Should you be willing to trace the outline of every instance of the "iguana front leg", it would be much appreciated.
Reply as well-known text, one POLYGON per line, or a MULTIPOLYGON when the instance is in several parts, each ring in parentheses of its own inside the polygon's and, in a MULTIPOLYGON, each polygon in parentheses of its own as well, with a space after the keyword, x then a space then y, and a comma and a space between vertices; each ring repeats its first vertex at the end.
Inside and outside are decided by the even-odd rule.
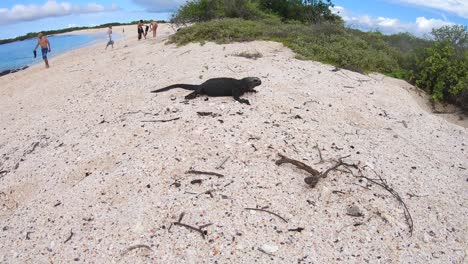
POLYGON ((239 102, 245 104, 250 105, 250 102, 246 99, 239 98, 241 94, 239 90, 235 89, 232 91, 233 97, 234 99, 239 102))

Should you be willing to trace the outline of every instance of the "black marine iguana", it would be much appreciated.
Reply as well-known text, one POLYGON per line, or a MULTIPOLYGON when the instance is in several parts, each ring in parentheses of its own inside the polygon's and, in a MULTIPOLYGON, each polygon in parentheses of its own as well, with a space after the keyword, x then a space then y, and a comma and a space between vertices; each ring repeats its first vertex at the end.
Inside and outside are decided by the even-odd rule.
POLYGON ((152 91, 150 92, 155 93, 164 92, 176 88, 182 88, 188 90, 195 91, 185 96, 185 99, 195 99, 198 95, 217 96, 232 96, 236 101, 250 105, 249 101, 245 99, 242 99, 239 97, 245 93, 252 92, 258 92, 253 89, 257 86, 261 85, 261 80, 256 77, 248 77, 239 80, 231 78, 216 78, 210 79, 199 85, 183 84, 176 84, 168 86, 167 87, 152 91))

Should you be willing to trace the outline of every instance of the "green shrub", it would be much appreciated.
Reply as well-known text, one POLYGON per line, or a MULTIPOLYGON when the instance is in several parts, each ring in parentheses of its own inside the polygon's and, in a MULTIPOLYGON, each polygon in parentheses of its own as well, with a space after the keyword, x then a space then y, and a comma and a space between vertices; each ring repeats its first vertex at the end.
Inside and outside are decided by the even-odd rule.
POLYGON ((269 0, 256 0, 256 1, 261 9, 266 12, 270 12, 280 17, 285 21, 292 20, 299 21, 310 24, 317 24, 325 22, 331 22, 342 23, 341 18, 331 12, 330 7, 334 6, 331 0, 277 0, 273 1, 269 0))
POLYGON ((303 22, 316 24, 326 22, 344 23, 340 17, 332 13, 330 9, 333 5, 331 0, 277 0, 273 1, 269 0, 190 0, 180 8, 178 12, 172 17, 172 22, 180 24, 192 22, 197 22, 208 21, 213 19, 228 18, 240 18, 252 20, 269 18, 277 16, 285 20, 294 20, 303 22))
POLYGON ((430 46, 423 49, 422 52, 416 51, 414 57, 416 62, 413 73, 413 77, 417 85, 425 90, 431 95, 433 100, 438 101, 444 100, 457 103, 463 107, 468 108, 468 35, 467 28, 463 26, 454 25, 432 30, 432 34, 435 40, 430 46))
POLYGON ((219 44, 223 43, 227 43, 235 41, 252 41, 261 37, 262 33, 262 29, 261 25, 253 21, 249 21, 238 19, 224 19, 222 20, 215 20, 196 24, 190 27, 184 28, 169 38, 169 43, 176 43, 179 45, 184 45, 193 42, 199 42, 212 41, 219 44))
POLYGON ((399 68, 395 56, 396 52, 383 41, 374 38, 366 39, 354 35, 338 24, 328 23, 309 25, 295 22, 289 23, 283 23, 278 19, 268 19, 253 21, 238 19, 223 19, 200 23, 181 30, 170 38, 169 42, 184 45, 191 42, 197 42, 212 41, 218 43, 227 43, 235 41, 269 40, 278 41, 290 48, 297 54, 298 58, 316 60, 359 72, 374 71, 389 73, 399 68))
POLYGON ((178 24, 207 21, 215 19, 226 18, 239 18, 252 20, 269 17, 268 15, 260 9, 256 1, 248 0, 191 0, 181 7, 177 13, 173 15, 171 21, 178 24))
POLYGON ((468 74, 468 51, 465 51, 462 57, 456 56, 455 47, 448 41, 436 42, 430 47, 425 49, 424 57, 417 62, 419 69, 416 84, 431 94, 433 99, 437 101, 453 98, 462 93, 463 91, 468 89, 467 72, 468 74))

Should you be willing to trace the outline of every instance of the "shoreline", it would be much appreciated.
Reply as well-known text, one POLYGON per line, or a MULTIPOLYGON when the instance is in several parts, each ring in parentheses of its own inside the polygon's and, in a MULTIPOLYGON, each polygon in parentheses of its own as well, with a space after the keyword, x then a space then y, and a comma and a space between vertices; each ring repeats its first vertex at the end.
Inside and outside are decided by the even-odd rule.
MULTIPOLYGON (((99 45, 106 42, 106 37, 100 37, 99 34, 105 34, 108 28, 100 28, 98 29, 86 29, 67 32, 51 35, 46 36, 51 39, 50 40, 53 46, 53 38, 57 36, 77 35, 81 34, 82 35, 96 35, 96 38, 90 42, 79 45, 58 53, 54 53, 54 49, 52 49, 52 53, 49 54, 49 60, 54 59, 61 55, 77 50, 85 48, 99 45)), ((43 64, 43 60, 40 58, 40 54, 38 54, 38 58, 35 62, 16 68, 5 69, 0 72, 0 77, 3 76, 25 70, 38 64, 43 64)), ((114 41, 118 41, 124 38, 123 34, 117 33, 113 35, 114 41)), ((15 42, 13 42, 6 44, 11 44, 15 42)), ((24 41, 23 39, 19 41, 24 41)))

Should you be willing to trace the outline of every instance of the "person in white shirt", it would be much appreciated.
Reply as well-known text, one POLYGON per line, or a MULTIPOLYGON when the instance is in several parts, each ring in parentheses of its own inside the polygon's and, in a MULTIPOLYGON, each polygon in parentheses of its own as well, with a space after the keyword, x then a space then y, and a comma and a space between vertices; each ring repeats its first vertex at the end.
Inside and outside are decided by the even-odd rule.
POLYGON ((107 50, 108 46, 110 46, 111 45, 113 49, 114 40, 113 42, 112 37, 112 26, 109 26, 107 33, 108 39, 108 41, 105 49, 107 50))

